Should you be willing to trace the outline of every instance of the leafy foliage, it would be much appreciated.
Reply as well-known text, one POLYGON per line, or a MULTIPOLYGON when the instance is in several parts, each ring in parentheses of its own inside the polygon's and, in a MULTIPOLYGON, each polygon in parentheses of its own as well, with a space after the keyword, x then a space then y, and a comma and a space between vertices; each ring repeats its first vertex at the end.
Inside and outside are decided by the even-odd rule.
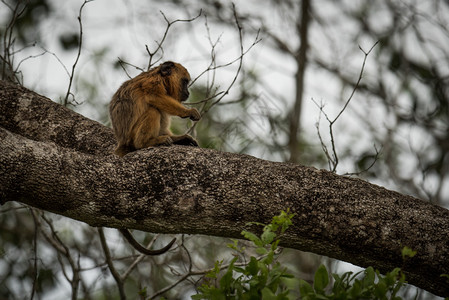
POLYGON ((357 273, 347 272, 341 275, 336 274, 332 274, 334 281, 333 286, 329 286, 329 276, 325 267, 321 265, 316 272, 313 286, 303 280, 300 280, 300 292, 303 299, 317 300, 321 299, 392 299, 397 300, 402 298, 397 295, 400 289, 405 283, 405 275, 401 272, 400 268, 396 268, 384 276, 370 267, 363 271, 357 273), (326 292, 327 289, 331 291, 326 292))
MULTIPOLYGON (((228 265, 224 266, 223 261, 217 261, 213 270, 206 275, 205 283, 198 288, 199 293, 191 297, 195 300, 210 299, 275 299, 279 300, 288 299, 320 300, 325 299, 339 300, 360 299, 385 299, 397 300, 402 299, 398 294, 400 290, 406 283, 405 276, 399 267, 384 275, 370 267, 358 273, 348 272, 341 274, 330 274, 324 265, 320 265, 315 273, 313 284, 295 277, 277 261, 280 239, 292 222, 293 215, 288 210, 274 217, 271 224, 265 225, 258 223, 249 223, 264 226, 261 236, 245 230, 241 234, 255 245, 255 251, 259 256, 251 256, 248 263, 238 261, 246 249, 240 246, 237 240, 227 246, 238 252, 228 265)), ((413 257, 417 252, 405 246, 402 250, 402 260, 413 257)))
MULTIPOLYGON (((251 232, 243 231, 242 235, 249 240, 256 246, 255 250, 259 257, 250 256, 249 263, 241 265, 237 263, 240 257, 238 255, 233 258, 220 278, 220 272, 223 267, 223 261, 215 263, 215 268, 207 275, 207 280, 199 289, 200 294, 192 296, 192 299, 289 299, 292 291, 289 287, 289 280, 294 276, 288 273, 286 268, 282 267, 276 260, 278 253, 279 235, 283 234, 289 225, 291 225, 291 220, 294 215, 286 211, 273 218, 271 224, 264 226, 263 233, 259 236, 251 232)), ((234 243, 227 246, 243 254, 244 248, 239 247, 238 241, 234 241, 234 243)), ((263 225, 259 223, 252 223, 250 224, 263 225)))

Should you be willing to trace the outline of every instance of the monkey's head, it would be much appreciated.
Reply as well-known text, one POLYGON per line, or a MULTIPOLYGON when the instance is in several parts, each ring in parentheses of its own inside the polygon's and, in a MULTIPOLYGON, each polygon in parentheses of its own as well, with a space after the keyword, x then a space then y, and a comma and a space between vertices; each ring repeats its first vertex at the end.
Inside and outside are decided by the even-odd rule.
POLYGON ((157 67, 159 75, 162 77, 167 94, 181 102, 186 101, 190 94, 188 90, 188 85, 191 79, 190 75, 186 69, 180 64, 169 61, 164 63, 157 67))

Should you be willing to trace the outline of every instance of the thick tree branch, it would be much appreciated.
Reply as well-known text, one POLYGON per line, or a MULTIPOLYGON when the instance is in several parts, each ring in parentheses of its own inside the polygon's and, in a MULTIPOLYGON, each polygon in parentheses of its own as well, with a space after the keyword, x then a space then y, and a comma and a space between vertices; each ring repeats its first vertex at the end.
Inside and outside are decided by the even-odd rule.
POLYGON ((252 221, 267 223, 282 210, 289 208, 295 213, 294 224, 284 238, 284 246, 325 255, 363 266, 371 265, 384 272, 398 266, 403 268, 411 283, 439 295, 449 295, 449 283, 439 274, 449 274, 449 211, 421 200, 394 192, 358 179, 339 176, 323 170, 291 164, 265 161, 249 156, 183 146, 151 148, 129 154, 122 159, 110 154, 114 145, 111 130, 21 87, 0 81, 0 202, 17 201, 97 226, 138 229, 151 232, 201 234, 238 238, 246 223, 252 221), (400 250, 406 245, 419 253, 403 265, 400 250))

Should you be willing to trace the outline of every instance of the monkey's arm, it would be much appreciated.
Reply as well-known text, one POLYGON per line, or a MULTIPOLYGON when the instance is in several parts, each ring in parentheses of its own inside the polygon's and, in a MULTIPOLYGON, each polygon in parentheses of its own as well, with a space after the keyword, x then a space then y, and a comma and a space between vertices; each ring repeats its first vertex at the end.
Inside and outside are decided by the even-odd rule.
POLYGON ((144 247, 139 243, 136 241, 128 229, 119 229, 119 230, 127 240, 135 249, 141 253, 148 255, 159 255, 164 253, 168 251, 176 240, 175 238, 168 244, 164 247, 160 249, 156 250, 151 250, 144 247))
POLYGON ((178 116, 184 118, 189 118, 194 121, 198 121, 201 117, 198 111, 194 108, 189 109, 173 98, 166 95, 145 95, 145 102, 150 105, 154 107, 171 115, 178 116))

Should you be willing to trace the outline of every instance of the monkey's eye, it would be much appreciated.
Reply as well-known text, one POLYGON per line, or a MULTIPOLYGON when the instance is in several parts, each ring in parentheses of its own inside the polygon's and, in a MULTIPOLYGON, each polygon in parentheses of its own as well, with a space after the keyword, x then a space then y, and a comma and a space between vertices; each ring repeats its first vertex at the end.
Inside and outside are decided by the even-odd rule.
POLYGON ((189 82, 189 80, 185 78, 183 78, 182 81, 183 86, 187 86, 189 82))

